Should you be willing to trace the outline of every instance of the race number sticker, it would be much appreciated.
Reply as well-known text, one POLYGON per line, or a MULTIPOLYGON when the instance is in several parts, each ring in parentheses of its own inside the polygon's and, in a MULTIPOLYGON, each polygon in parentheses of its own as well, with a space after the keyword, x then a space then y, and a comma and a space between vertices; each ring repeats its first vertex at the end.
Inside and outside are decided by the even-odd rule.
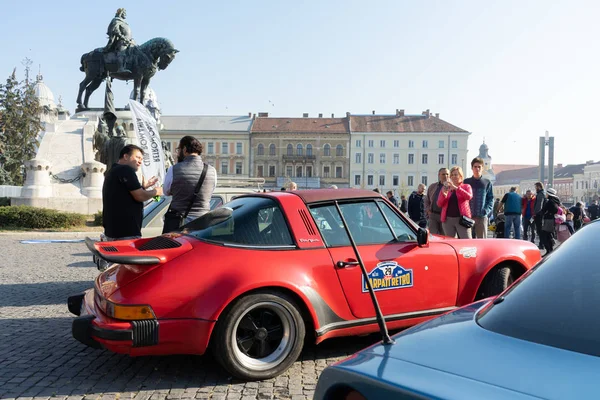
MULTIPOLYGON (((368 275, 370 281, 374 291, 390 290, 404 288, 413 286, 413 269, 405 269, 396 262, 394 261, 385 261, 377 264, 377 265, 368 275)), ((363 275, 362 282, 362 292, 368 292, 367 284, 363 275)))

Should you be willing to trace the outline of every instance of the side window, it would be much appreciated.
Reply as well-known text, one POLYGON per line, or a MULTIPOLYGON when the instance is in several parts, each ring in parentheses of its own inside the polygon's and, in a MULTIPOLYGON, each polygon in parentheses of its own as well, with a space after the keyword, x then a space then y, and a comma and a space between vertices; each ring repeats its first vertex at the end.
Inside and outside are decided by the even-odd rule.
POLYGON ((223 199, 221 196, 217 196, 213 195, 211 198, 210 203, 210 210, 213 210, 223 205, 224 203, 223 199))
POLYGON ((349 246, 351 245, 348 237, 343 227, 342 221, 336 208, 333 204, 328 206, 312 207, 310 211, 326 244, 328 247, 345 246, 349 246))
POLYGON ((350 231, 357 245, 378 244, 387 243, 395 240, 394 237, 375 201, 368 202, 341 204, 340 208, 348 225, 350 231))
POLYGON ((386 203, 382 202, 377 202, 383 210, 385 216, 389 222, 395 234, 399 241, 413 241, 417 240, 416 235, 413 231, 386 203))

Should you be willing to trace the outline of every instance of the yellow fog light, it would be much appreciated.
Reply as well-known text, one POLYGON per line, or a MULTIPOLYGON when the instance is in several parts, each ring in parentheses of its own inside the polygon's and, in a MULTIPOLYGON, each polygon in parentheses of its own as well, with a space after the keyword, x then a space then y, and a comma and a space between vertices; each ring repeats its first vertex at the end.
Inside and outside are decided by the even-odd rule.
POLYGON ((150 306, 146 305, 123 305, 107 302, 106 313, 111 317, 116 319, 125 320, 140 320, 155 319, 155 316, 150 306))

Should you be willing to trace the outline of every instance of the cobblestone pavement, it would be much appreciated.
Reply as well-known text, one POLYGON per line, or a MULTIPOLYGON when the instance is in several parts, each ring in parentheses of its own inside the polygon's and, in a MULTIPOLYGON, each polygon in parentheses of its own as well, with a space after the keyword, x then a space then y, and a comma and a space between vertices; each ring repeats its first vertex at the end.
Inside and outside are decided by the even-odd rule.
MULTIPOLYGON (((241 382, 231 378, 210 356, 174 356, 133 358, 87 347, 71 337, 71 323, 73 316, 68 312, 66 304, 67 297, 89 288, 98 273, 84 243, 21 244, 20 240, 32 238, 32 234, 2 234, 0 238, 0 399, 19 398, 49 399, 161 399, 311 399, 320 372, 328 365, 377 341, 377 336, 328 340, 319 345, 306 348, 297 362, 283 376, 259 382, 241 382)), ((54 235, 36 238, 58 238, 54 235)), ((63 238, 74 237, 64 233, 63 238)))

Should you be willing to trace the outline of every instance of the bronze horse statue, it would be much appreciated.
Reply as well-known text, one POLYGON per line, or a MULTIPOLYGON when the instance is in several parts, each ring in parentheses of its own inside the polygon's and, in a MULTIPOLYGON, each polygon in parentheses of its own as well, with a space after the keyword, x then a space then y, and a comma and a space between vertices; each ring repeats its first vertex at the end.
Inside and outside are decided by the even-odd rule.
POLYGON ((145 93, 151 79, 158 70, 165 70, 172 61, 179 50, 175 49, 170 40, 163 38, 154 38, 138 46, 131 46, 125 50, 126 66, 131 73, 117 74, 117 55, 113 53, 104 53, 102 47, 82 55, 80 70, 86 73, 84 80, 80 83, 77 100, 78 110, 87 109, 90 96, 108 76, 121 80, 134 80, 134 93, 135 99, 143 104, 145 93), (83 103, 81 98, 85 89, 85 97, 83 103))

